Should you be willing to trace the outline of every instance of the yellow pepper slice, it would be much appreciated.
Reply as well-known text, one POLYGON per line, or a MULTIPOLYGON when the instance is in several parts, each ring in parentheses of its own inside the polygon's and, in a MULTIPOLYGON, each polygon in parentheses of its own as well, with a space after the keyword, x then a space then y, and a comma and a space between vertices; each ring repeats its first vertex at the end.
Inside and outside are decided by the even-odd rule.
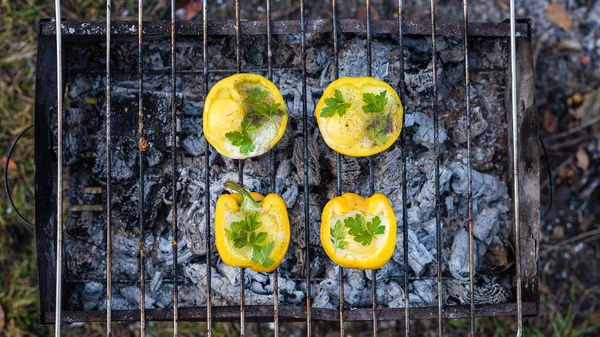
POLYGON ((255 192, 250 193, 241 186, 232 182, 227 182, 224 186, 238 193, 234 194, 224 194, 218 198, 215 211, 215 238, 217 250, 224 263, 230 266, 239 267, 247 267, 258 272, 271 272, 281 263, 287 251, 290 238, 290 229, 288 215, 284 200, 278 194, 269 194, 265 197, 255 192))
POLYGON ((348 156, 370 156, 386 150, 394 143, 400 134, 402 126, 403 108, 401 101, 393 88, 385 82, 371 77, 360 77, 356 78, 344 77, 333 82, 327 87, 317 105, 315 112, 320 132, 327 145, 335 151, 348 156))
POLYGON ((396 219, 389 200, 382 194, 377 193, 369 198, 365 198, 353 193, 347 193, 330 200, 324 208, 321 221, 320 234, 321 243, 328 256, 336 263, 345 268, 354 268, 363 270, 378 269, 388 262, 394 252, 396 241, 396 219))
POLYGON ((203 115, 203 128, 205 137, 208 141, 220 154, 233 159, 242 159, 258 156, 270 150, 283 136, 288 120, 288 112, 283 98, 277 87, 270 81, 262 76, 254 74, 236 74, 223 79, 213 86, 206 98, 203 115))

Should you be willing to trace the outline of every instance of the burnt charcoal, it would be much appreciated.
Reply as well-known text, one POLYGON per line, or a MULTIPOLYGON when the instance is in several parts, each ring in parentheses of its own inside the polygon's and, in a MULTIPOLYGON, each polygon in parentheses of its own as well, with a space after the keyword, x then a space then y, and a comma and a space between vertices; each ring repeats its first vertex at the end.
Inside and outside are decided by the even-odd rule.
MULTIPOLYGON (((202 71, 202 43, 195 37, 180 37, 176 47, 179 70, 189 71, 177 76, 178 142, 172 145, 170 57, 170 44, 162 37, 145 43, 144 66, 165 74, 147 73, 144 77, 143 136, 149 147, 141 154, 144 166, 144 227, 140 232, 138 120, 137 49, 136 41, 116 41, 112 55, 113 75, 111 125, 113 257, 114 309, 136 308, 139 300, 139 255, 140 237, 146 246, 147 307, 169 307, 172 303, 173 278, 178 277, 180 306, 197 307, 206 304, 206 263, 210 263, 214 305, 238 305, 240 269, 225 265, 219 258, 214 241, 214 207, 226 181, 238 181, 238 160, 227 159, 206 145, 201 131, 205 79, 194 71, 202 71), (177 154, 177 211, 178 237, 172 238, 173 215, 172 156, 173 145, 177 154), (179 274, 173 276, 173 238, 177 243, 179 274), (207 230, 211 236, 211 255, 207 254, 207 230), (210 169, 204 171, 207 155, 210 169)), ((377 271, 377 299, 380 307, 403 307, 405 290, 412 305, 433 305, 436 299, 436 253, 441 249, 445 286, 451 280, 459 284, 450 296, 455 304, 469 300, 463 286, 468 245, 464 231, 467 209, 466 136, 462 40, 442 38, 438 41, 440 177, 440 196, 442 247, 437 247, 433 102, 430 43, 428 38, 405 37, 405 86, 403 144, 399 140, 388 150, 374 157, 375 190, 388 196, 397 219, 396 249, 390 262, 377 271), (414 279, 409 289, 402 289, 405 268, 414 279), (408 242, 408 265, 404 266, 403 240, 408 242), (404 216, 409 225, 407 238, 402 237, 404 216), (407 163, 406 182, 402 174, 403 155, 407 163), (408 214, 402 214, 402 203, 407 203, 408 214), (403 200, 402 188, 405 181, 407 200, 403 200)), ((273 79, 281 91, 289 111, 288 125, 281 141, 275 146, 275 168, 270 163, 269 154, 244 161, 244 187, 263 194, 275 191, 284 198, 290 217, 291 241, 287 254, 278 268, 281 305, 300 305, 305 299, 305 274, 307 263, 312 273, 311 291, 314 308, 338 308, 338 268, 321 249, 319 235, 322 209, 326 202, 337 195, 337 156, 322 140, 314 118, 316 104, 334 75, 331 34, 309 34, 305 103, 303 99, 299 36, 274 36, 273 79), (308 220, 304 211, 304 185, 309 184, 308 220), (308 166, 304 166, 305 134, 307 138, 308 166), (308 119, 304 133, 304 103, 308 119), (305 249, 310 249, 310 261, 306 261, 305 249), (275 187, 270 183, 275 169, 275 187)), ((102 278, 106 272, 103 205, 106 195, 92 197, 83 191, 88 187, 97 189, 106 183, 106 139, 103 77, 87 70, 104 71, 104 48, 102 43, 71 49, 67 56, 75 71, 68 82, 72 106, 67 110, 71 131, 65 133, 65 158, 70 170, 68 197, 76 208, 69 211, 65 243, 69 261, 67 276, 74 279, 102 278), (91 204, 93 210, 80 211, 91 204)), ((474 223, 477 260, 476 281, 484 285, 475 300, 483 304, 485 293, 499 300, 511 285, 486 276, 491 266, 482 256, 494 240, 507 235, 510 201, 506 184, 502 178, 507 163, 505 92, 506 41, 473 39, 471 46, 471 80, 474 223)), ((394 36, 373 36, 373 74, 398 89, 401 76, 398 42, 394 36)), ((226 70, 235 69, 235 37, 214 36, 209 38, 209 87, 230 74, 226 70)), ((366 76, 366 43, 363 36, 344 34, 340 39, 340 76, 366 76)), ((342 190, 369 195, 369 159, 341 156, 342 190)), ((367 307, 371 306, 371 272, 345 270, 345 307, 367 307)), ((247 271, 243 280, 248 304, 273 304, 272 275, 247 271)), ((242 41, 242 69, 253 73, 266 68, 266 38, 254 35, 242 41)), ((73 286, 70 298, 72 308, 103 308, 104 290, 73 286)))
POLYGON ((190 135, 186 137, 183 141, 182 146, 184 150, 188 155, 196 157, 205 154, 205 140, 203 136, 199 137, 194 134, 190 134, 190 135))

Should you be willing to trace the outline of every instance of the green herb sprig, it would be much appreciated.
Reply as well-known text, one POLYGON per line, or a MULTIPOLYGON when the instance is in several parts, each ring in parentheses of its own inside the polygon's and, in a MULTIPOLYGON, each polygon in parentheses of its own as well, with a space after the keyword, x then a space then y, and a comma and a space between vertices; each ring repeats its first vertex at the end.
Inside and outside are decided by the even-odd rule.
POLYGON ((252 130, 251 126, 245 118, 242 122, 240 131, 229 132, 225 134, 226 138, 231 141, 232 145, 239 147, 241 153, 246 154, 251 153, 255 148, 253 141, 249 134, 248 130, 252 130))
POLYGON ((232 222, 229 228, 225 228, 226 237, 233 242, 234 247, 240 249, 246 247, 252 247, 252 262, 267 267, 271 266, 275 262, 268 257, 272 253, 274 246, 273 241, 265 245, 262 245, 268 236, 267 232, 259 232, 257 231, 262 224, 258 219, 261 214, 258 212, 250 212, 245 215, 244 219, 240 221, 232 222))
POLYGON ((259 246, 257 245, 253 246, 253 255, 251 259, 252 263, 258 264, 264 267, 270 267, 274 262, 269 256, 274 248, 274 241, 264 246, 259 246))
POLYGON ((346 248, 348 243, 345 239, 346 238, 346 234, 345 234, 342 222, 339 219, 335 224, 330 230, 331 239, 332 243, 336 249, 344 249, 346 248))
POLYGON ((348 234, 354 237, 355 241, 365 246, 369 245, 375 237, 377 235, 383 234, 385 231, 385 226, 381 224, 381 220, 379 216, 375 216, 371 221, 367 222, 364 216, 358 213, 355 217, 349 217, 344 220, 344 225, 349 229, 348 234))
POLYGON ((225 136, 231 141, 232 145, 239 147, 242 154, 247 154, 252 152, 255 148, 252 138, 250 136, 249 131, 255 130, 261 127, 265 119, 272 123, 277 129, 278 125, 272 117, 281 113, 280 107, 281 103, 272 103, 270 104, 265 102, 268 91, 255 87, 250 89, 246 92, 248 96, 242 102, 249 104, 251 111, 246 114, 242 122, 240 131, 228 132, 225 136))
POLYGON ((384 110, 387 103, 387 91, 383 89, 379 94, 367 93, 363 93, 363 102, 366 104, 362 106, 363 112, 370 114, 378 113, 382 116, 376 116, 376 121, 370 126, 367 133, 370 140, 374 141, 378 145, 383 145, 389 139, 389 135, 385 130, 390 115, 384 115, 384 110))
POLYGON ((341 92, 339 90, 335 90, 333 97, 325 99, 325 104, 327 106, 323 108, 320 113, 320 116, 326 118, 332 117, 337 114, 341 117, 346 113, 351 104, 345 102, 341 92))
POLYGON ((245 119, 249 119, 251 120, 250 124, 259 128, 262 124, 261 118, 265 118, 268 120, 277 128, 278 124, 274 121, 273 116, 275 115, 279 115, 280 111, 279 107, 282 105, 279 103, 272 103, 270 104, 265 102, 267 91, 263 90, 257 87, 253 87, 247 91, 248 96, 242 101, 249 104, 252 110, 252 111, 245 116, 245 119))

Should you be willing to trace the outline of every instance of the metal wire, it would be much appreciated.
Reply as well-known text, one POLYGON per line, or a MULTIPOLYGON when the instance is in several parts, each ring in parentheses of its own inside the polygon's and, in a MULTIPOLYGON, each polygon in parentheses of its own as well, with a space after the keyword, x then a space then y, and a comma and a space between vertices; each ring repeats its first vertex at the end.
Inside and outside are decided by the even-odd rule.
POLYGON ((512 128, 512 144, 513 186, 514 218, 514 246, 516 259, 515 264, 516 273, 517 321, 517 337, 522 336, 522 300, 521 277, 520 252, 520 234, 519 211, 519 204, 520 200, 519 195, 518 156, 518 127, 517 82, 516 51, 516 32, 515 5, 514 0, 510 0, 510 54, 511 66, 510 70, 511 78, 511 98, 512 128))
MULTIPOLYGON (((332 26, 334 57, 334 78, 339 79, 339 50, 337 14, 337 0, 332 0, 332 26)), ((338 283, 339 281, 339 324, 340 336, 344 337, 345 333, 344 324, 344 275, 343 277, 344 269, 339 265, 338 283)), ((336 152, 337 182, 337 195, 342 195, 342 182, 341 178, 342 172, 341 154, 336 152)), ((308 241, 307 243, 307 249, 308 247, 308 241)))
POLYGON ((11 192, 8 180, 9 165, 10 165, 12 154, 16 145, 23 135, 29 130, 34 127, 34 124, 30 124, 23 129, 17 134, 10 147, 6 156, 6 160, 4 166, 4 172, 3 176, 4 180, 4 187, 6 196, 12 208, 23 223, 24 223, 30 227, 35 228, 35 225, 23 217, 14 203, 11 194, 11 192))
POLYGON ((436 44, 436 23, 435 0, 430 0, 431 27, 431 53, 432 59, 431 63, 432 67, 433 110, 434 118, 434 141, 435 163, 435 189, 436 211, 436 247, 437 277, 438 316, 438 335, 441 337, 443 334, 443 301, 442 297, 443 291, 442 269, 441 265, 442 261, 442 237, 441 214, 440 189, 440 181, 439 177, 440 165, 439 127, 438 97, 437 84, 437 70, 436 53, 437 49, 436 44))
MULTIPOLYGON (((372 64, 371 31, 371 4, 370 0, 366 0, 366 31, 367 53, 367 76, 372 77, 372 64)), ((372 330, 373 336, 377 336, 378 331, 376 310, 377 306, 377 300, 376 291, 377 287, 376 274, 376 270, 372 270, 371 289, 372 311, 372 330)), ((371 197, 374 193, 374 163, 373 156, 368 157, 369 169, 369 194, 371 197)))
POLYGON ((112 210, 111 206, 112 202, 111 169, 111 91, 111 61, 110 57, 111 53, 111 0, 107 0, 106 15, 106 90, 105 94, 106 98, 106 160, 106 279, 106 336, 112 337, 112 210))
POLYGON ((146 250, 144 236, 144 225, 145 221, 144 212, 145 197, 144 188, 144 153, 147 147, 147 143, 144 137, 144 123, 143 100, 143 50, 142 46, 143 40, 143 0, 138 0, 138 137, 139 159, 139 225, 140 235, 139 250, 140 256, 139 260, 140 276, 140 332, 141 336, 145 336, 145 330, 146 326, 145 317, 145 253, 146 250))
MULTIPOLYGON (((266 0, 266 12, 267 34, 267 78, 273 82, 272 59, 273 54, 272 49, 271 15, 271 0, 266 0)), ((273 272, 272 276, 273 280, 273 298, 274 320, 274 337, 279 337, 279 300, 278 277, 278 267, 273 272)), ((275 152, 274 148, 269 154, 269 165, 271 169, 271 191, 276 194, 276 175, 275 152)))
POLYGON ((473 209, 472 186, 472 169, 471 146, 471 117, 470 94, 469 58, 468 51, 468 0, 463 0, 464 44, 464 61, 465 83, 466 125, 467 123, 467 168, 468 182, 467 189, 468 209, 467 213, 469 238, 469 278, 470 300, 470 333, 471 337, 475 337, 475 315, 474 284, 474 250, 473 227, 473 209))
POLYGON ((310 191, 309 180, 309 163, 308 140, 309 136, 308 131, 307 100, 307 80, 306 57, 306 35, 305 12, 304 0, 300 0, 300 13, 301 35, 301 57, 302 79, 302 119, 303 141, 304 186, 304 203, 303 208, 304 214, 305 238, 305 280, 306 312, 307 337, 312 336, 312 314, 311 293, 310 289, 311 283, 310 254, 310 235, 309 212, 309 195, 310 191))
POLYGON ((58 155, 57 172, 57 201, 56 205, 57 209, 56 226, 56 265, 55 288, 56 292, 55 297, 55 336, 61 336, 61 315, 62 293, 62 276, 63 242, 62 234, 63 218, 62 198, 63 188, 63 101, 62 47, 61 37, 62 37, 60 5, 60 0, 55 0, 56 39, 57 84, 57 151, 58 155))
MULTIPOLYGON (((205 248, 207 253, 206 268, 206 306, 207 328, 207 337, 212 337, 212 290, 211 283, 212 279, 211 258, 211 223, 210 200, 210 152, 211 146, 207 139, 205 142, 206 151, 205 156, 205 201, 205 224, 206 246, 205 248)), ((203 8, 202 12, 203 22, 203 70, 204 92, 205 98, 208 94, 209 83, 208 74, 208 46, 207 42, 208 36, 208 14, 207 9, 208 5, 207 0, 203 0, 203 8)))
MULTIPOLYGON (((236 73, 240 74, 241 70, 241 29, 240 6, 240 0, 235 0, 235 26, 236 60, 236 73)), ((245 334, 245 288, 244 284, 245 274, 245 269, 240 267, 240 336, 243 337, 245 334)), ((244 160, 238 160, 238 168, 239 184, 243 187, 243 180, 244 160)))
MULTIPOLYGON (((408 250, 408 229, 407 206, 407 170, 406 139, 406 132, 401 132, 402 174, 402 199, 403 243, 404 286, 404 318, 405 322, 404 331, 406 337, 410 336, 410 319, 409 310, 410 306, 408 293, 409 285, 409 273, 408 250)), ((403 5, 403 0, 398 0, 398 19, 399 41, 399 57, 401 76, 399 83, 399 92, 401 100, 404 105, 406 112, 406 103, 404 91, 405 87, 404 54, 403 5)), ((403 131, 404 127, 406 118, 403 118, 403 131)))
POLYGON ((179 293, 177 276, 178 268, 178 226, 177 203, 177 181, 178 175, 177 166, 178 128, 177 130, 178 120, 176 102, 176 92, 177 88, 176 77, 176 41, 175 0, 171 0, 171 131, 172 187, 172 233, 172 238, 171 242, 172 246, 173 261, 173 274, 174 278, 173 289, 173 336, 178 336, 178 305, 179 293))

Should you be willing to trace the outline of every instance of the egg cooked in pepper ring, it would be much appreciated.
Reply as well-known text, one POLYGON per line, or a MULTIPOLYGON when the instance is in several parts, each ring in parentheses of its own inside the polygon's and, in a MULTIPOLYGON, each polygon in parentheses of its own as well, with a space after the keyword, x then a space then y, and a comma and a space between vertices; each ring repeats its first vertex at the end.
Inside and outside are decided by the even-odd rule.
POLYGON ((377 193, 367 199, 353 193, 346 193, 330 200, 324 208, 321 221, 320 234, 321 243, 328 256, 336 263, 345 268, 355 268, 363 270, 378 269, 388 262, 394 252, 396 241, 396 219, 389 200, 382 194, 377 193))
POLYGON ((208 141, 220 154, 233 159, 243 159, 258 156, 270 150, 283 136, 288 120, 288 112, 283 98, 277 87, 270 81, 262 76, 254 74, 237 74, 223 79, 213 86, 206 98, 203 115, 203 129, 205 137, 208 141))
POLYGON ((370 77, 361 77, 357 78, 343 77, 331 83, 326 89, 316 107, 316 117, 321 134, 327 145, 335 151, 348 156, 370 156, 381 152, 387 149, 395 142, 399 135, 402 127, 403 109, 400 99, 393 88, 388 84, 380 80, 370 77))

